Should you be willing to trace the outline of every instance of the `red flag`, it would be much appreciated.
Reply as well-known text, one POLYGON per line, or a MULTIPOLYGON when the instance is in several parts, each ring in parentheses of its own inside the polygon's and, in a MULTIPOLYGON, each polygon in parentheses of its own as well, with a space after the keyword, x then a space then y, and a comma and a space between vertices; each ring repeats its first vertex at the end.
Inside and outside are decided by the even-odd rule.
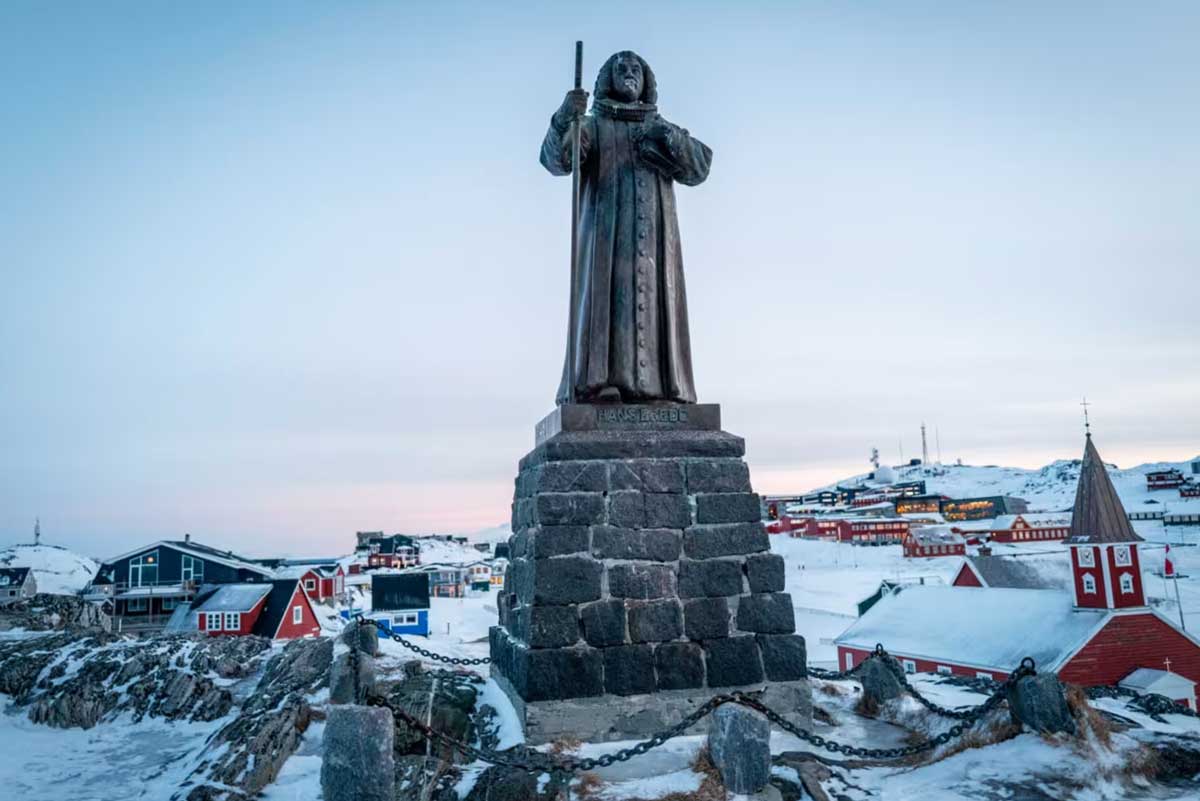
POLYGON ((1169 555, 1170 547, 1167 543, 1164 555, 1164 577, 1174 577, 1174 569, 1173 564, 1169 555))

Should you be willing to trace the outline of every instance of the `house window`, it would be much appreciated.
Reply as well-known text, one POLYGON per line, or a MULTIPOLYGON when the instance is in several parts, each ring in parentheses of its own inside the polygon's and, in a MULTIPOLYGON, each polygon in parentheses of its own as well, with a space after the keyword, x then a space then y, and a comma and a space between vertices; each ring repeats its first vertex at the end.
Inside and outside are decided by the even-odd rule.
POLYGON ((293 609, 293 613, 292 618, 294 624, 298 624, 302 623, 303 619, 303 606, 294 606, 293 609))
POLYGON ((1082 548, 1077 550, 1078 562, 1081 567, 1094 567, 1094 551, 1090 548, 1082 548))
POLYGON ((148 611, 149 606, 147 598, 135 598, 127 601, 126 606, 126 612, 144 612, 148 611))
POLYGON ((240 630, 241 626, 240 617, 241 619, 241 613, 231 613, 227 612, 224 616, 224 629, 232 631, 240 630))
POLYGON ((315 579, 306 579, 304 583, 305 588, 307 591, 311 591, 315 590, 315 579))
POLYGON ((916 666, 915 661, 911 660, 903 660, 903 667, 905 673, 916 673, 916 666))
POLYGON ((991 674, 987 672, 981 671, 977 671, 975 675, 977 679, 986 679, 990 680, 993 678, 991 674))
POLYGON ((162 607, 163 611, 173 611, 178 605, 178 599, 174 598, 164 598, 162 601, 162 607))
POLYGON ((221 613, 205 613, 206 617, 206 630, 211 632, 221 630, 222 617, 221 613))
POLYGON ((1132 563, 1130 546, 1125 545, 1114 547, 1114 557, 1116 566, 1131 566, 1132 563))
POLYGON ((944 675, 951 675, 952 671, 951 667, 946 665, 937 665, 936 669, 937 673, 944 675))
POLYGON ((854 656, 852 652, 847 652, 845 655, 845 669, 849 670, 854 667, 854 656))
POLYGON ((204 564, 203 560, 187 555, 183 555, 181 559, 181 577, 184 582, 192 582, 199 583, 203 581, 204 575, 204 564))
POLYGON ((1094 577, 1090 574, 1084 574, 1083 579, 1083 584, 1084 592, 1088 594, 1096 594, 1096 583, 1094 577))
POLYGON ((129 566, 129 583, 130 587, 152 586, 158 583, 158 551, 156 550, 130 559, 129 566))
POLYGON ((393 621, 394 625, 410 626, 415 625, 419 622, 418 614, 414 612, 404 613, 394 616, 393 621))
POLYGON ((1129 573, 1122 573, 1119 580, 1120 582, 1120 589, 1122 594, 1132 594, 1134 591, 1133 575, 1129 573))
POLYGON ((8 596, 10 597, 14 597, 17 595, 17 591, 13 589, 9 589, 11 590, 8 590, 8 596))

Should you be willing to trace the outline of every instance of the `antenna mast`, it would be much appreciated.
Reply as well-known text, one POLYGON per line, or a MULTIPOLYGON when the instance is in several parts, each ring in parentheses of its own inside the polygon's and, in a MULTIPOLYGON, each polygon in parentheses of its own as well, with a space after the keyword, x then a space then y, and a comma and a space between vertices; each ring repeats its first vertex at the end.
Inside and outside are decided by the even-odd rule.
POLYGON ((922 466, 927 465, 929 461, 926 434, 926 426, 923 421, 920 428, 921 432, 922 452, 922 466))

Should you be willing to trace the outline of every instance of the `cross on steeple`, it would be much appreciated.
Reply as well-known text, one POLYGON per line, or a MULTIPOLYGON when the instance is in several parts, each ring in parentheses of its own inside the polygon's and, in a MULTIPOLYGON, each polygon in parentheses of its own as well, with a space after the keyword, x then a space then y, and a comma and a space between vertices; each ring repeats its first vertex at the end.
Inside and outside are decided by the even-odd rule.
POLYGON ((1087 437, 1090 437, 1090 423, 1088 415, 1088 407, 1091 405, 1086 399, 1085 395, 1080 405, 1083 407, 1083 410, 1085 422, 1085 433, 1087 437))
POLYGON ((1165 665, 1166 669, 1167 672, 1171 672, 1170 669, 1171 660, 1167 657, 1168 658, 1164 658, 1163 663, 1165 665))

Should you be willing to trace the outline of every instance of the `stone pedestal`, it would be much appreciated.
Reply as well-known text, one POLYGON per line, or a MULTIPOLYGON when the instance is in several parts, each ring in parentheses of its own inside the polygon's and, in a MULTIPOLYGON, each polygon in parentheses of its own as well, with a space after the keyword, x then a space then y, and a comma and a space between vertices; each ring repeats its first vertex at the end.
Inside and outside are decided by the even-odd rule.
POLYGON ((539 425, 536 447, 521 461, 513 507, 511 561, 499 602, 500 625, 491 630, 492 674, 511 697, 532 742, 546 742, 567 734, 592 742, 643 737, 674 723, 713 694, 734 690, 762 691, 772 684, 775 696, 794 700, 786 711, 805 723, 809 714, 804 638, 796 635, 791 600, 784 592, 784 560, 770 553, 758 496, 752 492, 742 439, 720 430, 719 407, 658 404, 643 406, 563 406, 539 425))

